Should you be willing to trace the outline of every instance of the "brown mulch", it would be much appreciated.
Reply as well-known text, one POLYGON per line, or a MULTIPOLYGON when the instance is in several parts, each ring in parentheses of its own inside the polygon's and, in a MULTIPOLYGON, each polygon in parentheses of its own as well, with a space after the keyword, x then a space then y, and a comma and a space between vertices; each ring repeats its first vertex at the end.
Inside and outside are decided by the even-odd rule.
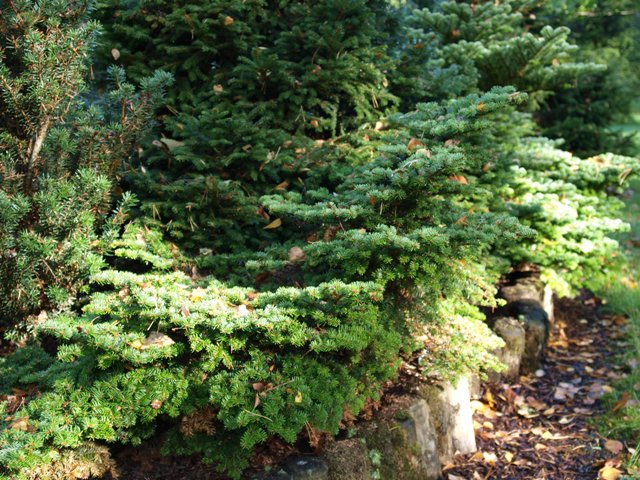
POLYGON ((544 362, 535 373, 520 377, 516 384, 484 384, 481 398, 473 402, 478 453, 456 457, 455 465, 446 465, 444 478, 448 480, 596 480, 609 469, 620 464, 620 459, 616 458, 620 443, 600 437, 590 419, 603 413, 600 398, 611 389, 610 384, 622 375, 612 357, 620 348, 624 319, 600 314, 598 300, 585 294, 573 300, 564 299, 556 303, 556 316, 544 362))

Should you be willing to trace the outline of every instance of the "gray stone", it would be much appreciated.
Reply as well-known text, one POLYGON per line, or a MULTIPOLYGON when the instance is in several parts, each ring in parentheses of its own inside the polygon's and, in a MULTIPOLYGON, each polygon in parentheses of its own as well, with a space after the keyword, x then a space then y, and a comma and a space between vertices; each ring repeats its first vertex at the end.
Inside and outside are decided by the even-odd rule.
POLYGON ((525 332, 525 345, 520 367, 521 373, 529 373, 539 368, 544 352, 550 328, 550 320, 553 316, 553 293, 535 274, 525 277, 519 278, 512 284, 501 288, 500 295, 507 300, 507 305, 501 308, 498 313, 502 316, 515 318, 522 322, 525 332))
POLYGON ((290 474, 283 470, 279 470, 277 471, 266 472, 262 472, 254 474, 249 477, 252 480, 292 480, 293 478, 290 474))
POLYGON ((471 374, 468 378, 469 384, 470 398, 476 400, 481 398, 481 382, 478 374, 471 374))
POLYGON ((452 433, 454 449, 463 454, 469 454, 477 451, 477 447, 475 437, 475 432, 473 425, 472 411, 470 399, 469 383, 467 377, 459 379, 456 386, 450 390, 451 393, 449 398, 452 405, 454 413, 453 418, 453 426, 454 428, 452 433))
MULTIPOLYGON (((377 414, 376 421, 368 423, 362 426, 361 434, 366 440, 366 445, 371 458, 372 471, 376 478, 394 480, 436 480, 441 478, 441 471, 436 452, 436 432, 432 424, 433 416, 426 403, 422 399, 410 396, 396 398, 392 404, 377 414)), ((342 477, 331 477, 331 480, 342 480, 342 477)))
POLYGON ((526 276, 528 277, 519 278, 511 285, 503 286, 500 290, 500 296, 505 299, 508 303, 512 303, 525 300, 529 300, 538 302, 542 302, 544 286, 543 282, 537 276, 526 276))
POLYGON ((436 431, 439 457, 442 464, 452 463, 456 451, 463 454, 474 453, 477 449, 474 432, 468 378, 459 379, 455 386, 448 382, 438 385, 425 386, 422 390, 422 394, 428 404, 436 431))
POLYGON ((547 314, 541 307, 532 307, 521 311, 519 318, 523 323, 526 332, 524 353, 521 364, 521 373, 531 373, 538 369, 541 363, 548 338, 550 325, 547 314))
POLYGON ((502 379, 510 381, 518 378, 519 373, 523 356, 524 357, 526 332, 522 322, 510 317, 501 317, 495 321, 494 330, 505 342, 505 346, 497 351, 496 355, 501 362, 507 367, 503 372, 491 372, 489 376, 491 381, 496 382, 502 379))
POLYGON ((545 285, 543 293, 542 306, 546 313, 550 324, 552 325, 555 319, 554 312, 554 296, 553 291, 549 285, 545 285))
POLYGON ((410 407, 408 413, 410 418, 406 420, 401 424, 406 433, 409 441, 418 447, 422 466, 423 479, 427 480, 435 480, 440 478, 441 470, 441 466, 438 455, 436 430, 433 425, 428 405, 424 399, 420 399, 410 407))
POLYGON ((329 480, 329 469, 326 461, 319 457, 310 456, 308 457, 297 457, 289 461, 285 467, 285 471, 291 475, 291 480, 329 480))

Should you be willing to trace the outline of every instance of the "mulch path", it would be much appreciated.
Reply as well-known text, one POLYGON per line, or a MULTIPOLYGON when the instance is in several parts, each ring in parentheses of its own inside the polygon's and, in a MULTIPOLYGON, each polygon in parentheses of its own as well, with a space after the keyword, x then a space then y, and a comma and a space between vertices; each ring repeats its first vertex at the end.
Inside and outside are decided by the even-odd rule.
POLYGON ((622 347, 625 318, 601 314, 598 300, 585 294, 576 299, 562 299, 555 304, 556 316, 544 362, 535 373, 520 377, 516 384, 484 384, 481 398, 473 402, 478 453, 456 457, 455 465, 446 465, 444 478, 448 480, 594 480, 600 478, 617 478, 616 468, 620 465, 623 445, 614 439, 605 439, 599 436, 590 419, 604 412, 599 399, 606 393, 612 391, 610 384, 624 374, 612 358, 622 347))

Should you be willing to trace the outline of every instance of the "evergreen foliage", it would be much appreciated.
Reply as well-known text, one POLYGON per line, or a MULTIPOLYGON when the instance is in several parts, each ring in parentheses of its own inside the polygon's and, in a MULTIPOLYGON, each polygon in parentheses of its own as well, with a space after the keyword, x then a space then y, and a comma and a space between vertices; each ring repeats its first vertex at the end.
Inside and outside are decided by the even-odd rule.
MULTIPOLYGON (((27 0, 2 10, 1 32, 22 28, 6 38, 39 38, 58 56, 78 53, 71 83, 50 90, 76 93, 51 111, 46 89, 0 114, 0 139, 3 143, 0 240, 7 254, 0 259, 1 289, 16 281, 29 291, 0 305, 7 320, 33 318, 34 339, 0 362, 1 383, 0 478, 56 478, 47 465, 69 466, 75 455, 97 472, 108 467, 99 442, 139 444, 163 425, 169 429, 166 451, 197 453, 235 477, 241 475, 255 446, 276 436, 292 443, 306 430, 334 433, 379 394, 382 383, 393 377, 403 356, 417 354, 424 374, 442 379, 500 367, 492 354, 501 342, 486 326, 481 308, 496 306, 495 286, 500 276, 527 263, 538 265, 560 295, 582 286, 615 259, 617 244, 606 235, 624 228, 616 195, 638 161, 609 153, 582 159, 560 149, 560 142, 538 137, 539 108, 585 79, 604 74, 603 66, 578 62, 566 27, 534 25, 529 2, 440 2, 428 9, 357 0, 285 1, 102 1, 96 15, 107 24, 95 71, 102 82, 107 76, 102 65, 115 58, 138 80, 153 74, 137 95, 119 68, 111 69, 113 94, 83 91, 94 24, 86 21, 82 5, 48 0, 48 20, 27 0), (168 77, 154 68, 169 69, 177 78, 153 141, 139 142, 168 77), (109 216, 115 189, 126 187, 142 198, 137 221, 122 226, 134 199, 126 193, 121 209, 109 216), (43 121, 49 123, 33 169, 28 162, 43 121)), ((0 73, 3 105, 16 105, 36 80, 17 58, 19 50, 4 48, 0 73)), ((561 131, 572 124, 551 121, 561 131)), ((51 62, 37 63, 57 73, 51 62)))
MULTIPOLYGON (((407 17, 412 34, 418 43, 438 50, 463 93, 481 90, 488 85, 513 84, 530 94, 526 110, 536 112, 532 114, 505 111, 502 122, 495 122, 470 141, 476 145, 475 154, 486 159, 477 181, 492 194, 487 204, 481 197, 474 200, 492 211, 509 213, 536 231, 536 235, 507 245, 497 254, 506 257, 512 266, 530 263, 542 267, 545 279, 551 283, 558 294, 569 294, 615 265, 616 242, 606 236, 625 227, 617 218, 621 204, 614 196, 638 162, 633 158, 604 155, 583 160, 559 149, 561 142, 534 137, 539 130, 534 121, 540 119, 539 109, 549 102, 564 101, 580 89, 583 82, 589 83, 607 71, 604 65, 571 62, 571 57, 577 57, 577 47, 568 43, 569 29, 562 27, 543 26, 536 35, 528 24, 530 7, 526 2, 479 3, 441 2, 436 8, 417 10, 407 17)), ((569 127, 564 121, 580 121, 575 118, 560 121, 545 130, 565 131, 570 135, 584 135, 584 130, 569 127)))
POLYGON ((149 68, 171 66, 177 79, 172 111, 178 115, 165 118, 166 139, 158 151, 146 158, 142 174, 128 176, 135 190, 145 195, 144 211, 165 223, 168 231, 186 247, 229 250, 229 242, 242 246, 254 236, 245 234, 246 227, 259 234, 263 219, 254 212, 259 208, 258 197, 285 182, 294 186, 309 166, 313 141, 342 135, 365 122, 377 122, 397 100, 388 90, 385 68, 392 68, 385 52, 390 8, 385 1, 260 2, 182 1, 157 0, 150 2, 104 2, 100 14, 111 23, 109 35, 105 38, 102 59, 115 47, 120 53, 119 61, 131 71, 146 74, 149 68))
POLYGON ((541 267, 543 278, 559 296, 571 295, 581 288, 595 286, 598 279, 619 267, 620 260, 618 242, 610 237, 610 233, 627 230, 627 224, 619 219, 622 202, 615 194, 622 194, 625 181, 637 166, 637 159, 608 154, 582 159, 558 148, 557 142, 542 138, 525 138, 510 152, 487 171, 482 179, 497 194, 489 208, 495 211, 506 211, 520 220, 520 224, 533 228, 537 235, 509 245, 505 252, 513 265, 528 263, 541 267))
MULTIPOLYGON (((85 285, 85 281, 101 267, 98 228, 110 211, 114 179, 122 164, 132 153, 151 116, 153 104, 160 99, 168 77, 161 73, 143 82, 140 94, 125 82, 121 69, 111 69, 111 90, 102 101, 89 106, 83 98, 90 51, 98 28, 97 24, 86 19, 91 2, 33 1, 19 0, 4 6, 0 14, 0 214, 0 297, 0 323, 6 326, 22 325, 26 319, 53 309, 68 307, 85 285)), ((131 202, 127 196, 120 213, 111 219, 114 229, 131 202)))
MULTIPOLYGON (((450 376, 458 372, 495 367, 490 352, 500 344, 483 323, 477 305, 495 305, 492 296, 500 265, 487 265, 485 258, 492 243, 529 234, 509 217, 470 211, 464 200, 467 184, 455 175, 473 163, 461 148, 445 143, 451 133, 462 134, 482 128, 482 118, 518 99, 511 90, 497 90, 482 97, 470 96, 443 106, 424 104, 417 112, 397 118, 398 131, 390 134, 380 159, 357 170, 332 194, 323 189, 309 192, 306 199, 295 194, 263 198, 271 213, 281 215, 284 226, 303 221, 305 228, 297 229, 300 240, 271 244, 268 253, 246 259, 246 271, 271 272, 261 289, 232 287, 210 277, 193 279, 180 272, 163 272, 175 262, 173 249, 160 243, 157 234, 132 224, 112 248, 116 255, 152 265, 147 275, 107 269, 93 277, 102 286, 79 315, 62 313, 40 324, 39 332, 59 339, 56 361, 37 349, 25 359, 23 350, 4 361, 10 384, 20 387, 36 382, 42 394, 17 416, 6 417, 7 434, 1 440, 8 471, 28 472, 36 458, 56 458, 60 449, 80 446, 86 438, 137 443, 154 432, 153 420, 159 415, 182 418, 168 446, 181 453, 199 452, 233 474, 245 466, 253 446, 275 434, 291 442, 306 425, 321 431, 336 432, 345 414, 357 414, 367 399, 377 397, 381 382, 395 374, 399 352, 420 346, 402 339, 436 336, 425 369, 433 375, 450 376), (207 431, 185 432, 191 415, 209 415, 207 431), (306 287, 277 287, 294 279, 306 287), (308 244, 305 237, 322 233, 323 239, 308 244), (11 427, 24 420, 26 430, 11 427), (121 405, 112 416, 105 413, 121 405)), ((236 263, 240 259, 224 256, 218 261, 236 263)))
POLYGON ((545 128, 545 133, 553 138, 562 138, 566 140, 566 148, 580 155, 591 156, 606 151, 615 151, 621 153, 635 153, 631 139, 622 133, 612 130, 611 125, 615 123, 627 123, 640 85, 640 77, 637 66, 640 59, 638 52, 640 44, 640 26, 638 4, 632 0, 609 0, 602 2, 579 0, 564 2, 549 0, 534 10, 539 22, 560 23, 571 27, 573 40, 580 46, 576 59, 606 64, 606 69, 583 77, 572 89, 550 98, 540 113, 539 120, 545 128))
MULTIPOLYGON (((229 287, 211 278, 195 280, 181 273, 154 269, 145 275, 105 270, 94 279, 103 286, 79 316, 61 314, 42 325, 42 331, 60 339, 56 361, 36 349, 17 370, 18 361, 8 360, 10 371, 22 384, 41 379, 42 396, 31 401, 24 411, 34 435, 13 428, 3 440, 3 464, 12 471, 32 465, 34 457, 58 456, 58 451, 49 447, 77 447, 87 438, 136 443, 154 431, 153 420, 161 416, 182 418, 175 429, 173 448, 184 453, 199 451, 233 473, 245 465, 252 447, 274 433, 292 442, 308 422, 319 430, 336 431, 345 410, 357 412, 368 397, 377 395, 379 381, 392 375, 398 363, 395 354, 401 341, 377 306, 384 299, 380 287, 373 283, 336 281, 305 289, 283 288, 271 293, 257 293, 249 289, 229 287), (196 422, 199 415, 205 423, 196 422)), ((120 254, 140 251, 141 238, 149 236, 143 229, 130 227, 124 239, 129 244, 120 254)), ((149 255, 146 244, 141 253, 149 255)))

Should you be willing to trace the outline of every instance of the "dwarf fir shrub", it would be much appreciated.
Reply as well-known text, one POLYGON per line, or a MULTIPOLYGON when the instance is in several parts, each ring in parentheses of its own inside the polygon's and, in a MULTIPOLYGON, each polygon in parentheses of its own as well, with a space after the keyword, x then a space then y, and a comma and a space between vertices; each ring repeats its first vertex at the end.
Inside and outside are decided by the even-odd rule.
MULTIPOLYGON (((476 206, 516 216, 522 224, 536 229, 536 235, 515 243, 506 243, 496 254, 507 258, 512 265, 531 263, 543 266, 544 275, 560 293, 567 294, 613 264, 617 245, 607 234, 626 227, 617 218, 620 203, 615 197, 624 181, 636 166, 636 159, 604 155, 583 160, 561 150, 562 143, 534 137, 539 130, 533 121, 543 117, 519 112, 504 111, 502 120, 487 125, 481 134, 465 142, 475 146, 475 155, 485 163, 475 173, 480 184, 490 193, 489 197, 474 199, 476 206)), ((513 84, 530 94, 526 110, 539 110, 547 102, 566 101, 565 88, 576 85, 573 94, 607 72, 604 65, 572 62, 577 57, 577 47, 567 42, 569 29, 562 27, 543 26, 538 33, 527 24, 527 11, 513 2, 489 2, 469 5, 457 2, 444 2, 432 9, 417 10, 406 17, 417 42, 438 49, 458 87, 468 92, 498 84, 513 84)), ((585 135, 585 127, 569 128, 567 123, 577 120, 566 118, 553 125, 544 121, 548 133, 566 131, 568 136, 585 135)), ((405 55, 417 56, 414 51, 407 49, 405 55)), ((590 88, 590 93, 596 95, 596 88, 590 88)))
POLYGON ((431 9, 414 10, 408 17, 408 23, 414 30, 417 41, 432 48, 438 47, 445 66, 458 66, 459 72, 470 79, 469 86, 485 90, 496 85, 512 85, 529 94, 529 108, 535 110, 552 94, 574 86, 586 75, 605 70, 606 66, 593 63, 580 63, 575 61, 578 47, 568 41, 570 30, 562 26, 543 25, 536 30, 527 24, 526 9, 514 1, 467 3, 446 0, 431 9))
POLYGON ((147 75, 152 67, 169 68, 176 76, 177 88, 172 90, 172 114, 164 119, 166 141, 146 157, 141 169, 127 176, 133 188, 147 199, 143 205, 146 215, 160 220, 173 237, 189 249, 212 248, 221 252, 249 243, 255 249, 261 240, 262 218, 257 214, 259 196, 270 192, 279 185, 299 186, 314 157, 314 143, 344 134, 367 122, 377 122, 398 100, 389 92, 386 69, 393 67, 386 53, 387 25, 393 23, 387 1, 260 2, 196 1, 156 1, 139 3, 103 2, 99 13, 109 25, 109 32, 102 42, 102 58, 110 57, 113 47, 119 51, 119 62, 133 72, 147 75))
POLYGON ((626 230, 627 224, 619 219, 622 202, 615 194, 622 193, 622 185, 637 166, 637 159, 606 154, 584 159, 579 158, 559 149, 556 142, 545 139, 526 139, 502 162, 488 172, 483 179, 494 186, 501 183, 500 206, 493 204, 492 209, 499 210, 505 208, 521 222, 537 231, 536 237, 512 244, 509 248, 512 263, 526 262, 541 266, 543 277, 559 295, 567 295, 582 287, 589 286, 608 270, 615 268, 619 259, 618 242, 609 236, 613 232, 626 230))
MULTIPOLYGON (((501 343, 489 332, 476 305, 493 305, 493 284, 501 267, 484 261, 492 244, 531 233, 509 217, 474 211, 465 203, 466 192, 475 188, 459 174, 474 164, 461 146, 452 144, 449 136, 481 129, 494 113, 519 98, 509 89, 457 100, 446 105, 425 104, 414 113, 397 117, 379 159, 357 169, 330 193, 324 189, 262 198, 267 208, 290 232, 288 242, 273 241, 264 254, 252 257, 212 256, 206 258, 209 269, 223 271, 242 260, 241 272, 267 274, 260 286, 238 287, 211 277, 188 276, 171 268, 181 261, 172 247, 160 244, 158 234, 133 224, 111 247, 116 256, 148 265, 146 273, 108 269, 93 276, 99 287, 79 316, 69 312, 50 317, 39 326, 39 332, 58 339, 57 359, 36 348, 26 358, 22 350, 3 362, 10 387, 38 384, 41 395, 5 418, 5 432, 0 441, 7 474, 26 475, 43 461, 64 454, 64 449, 80 447, 86 439, 138 443, 153 433, 157 417, 174 418, 176 427, 166 447, 182 453, 199 452, 234 475, 246 465, 253 446, 275 435, 292 442, 305 427, 336 433, 345 413, 356 414, 368 399, 377 397, 381 383, 394 375, 400 352, 418 347, 410 337, 439 339, 431 344, 425 371, 445 376, 495 365, 490 352, 501 343)), ((218 277, 239 278, 227 273, 218 277)))

